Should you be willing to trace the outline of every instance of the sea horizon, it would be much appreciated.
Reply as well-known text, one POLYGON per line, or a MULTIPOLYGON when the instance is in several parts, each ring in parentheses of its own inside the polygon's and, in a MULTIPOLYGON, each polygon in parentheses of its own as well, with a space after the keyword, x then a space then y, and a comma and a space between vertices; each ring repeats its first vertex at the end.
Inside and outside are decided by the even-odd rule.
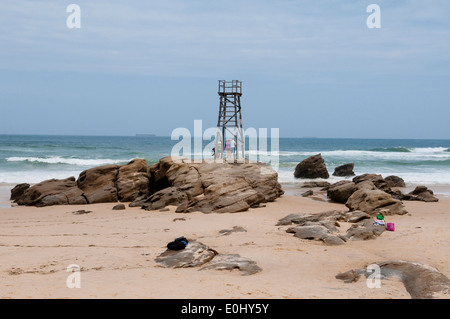
MULTIPOLYGON (((117 135, 89 134, 16 134, 0 133, 0 137, 5 136, 23 136, 46 137, 105 137, 127 137, 146 138, 159 137, 168 138, 172 137, 169 135, 160 135, 152 133, 139 133, 127 135, 123 134, 117 135), (138 135, 150 135, 148 136, 136 136, 138 135)), ((358 137, 326 137, 304 136, 300 137, 286 136, 280 136, 281 139, 333 139, 338 140, 342 139, 349 140, 400 140, 415 141, 413 140, 422 141, 446 141, 450 142, 450 138, 405 138, 397 137, 399 138, 358 137)))

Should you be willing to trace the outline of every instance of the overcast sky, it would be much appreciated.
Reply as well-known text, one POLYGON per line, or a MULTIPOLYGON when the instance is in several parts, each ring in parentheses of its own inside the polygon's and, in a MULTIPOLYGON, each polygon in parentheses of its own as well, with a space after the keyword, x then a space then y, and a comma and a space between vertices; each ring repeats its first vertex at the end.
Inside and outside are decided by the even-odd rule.
POLYGON ((163 1, 141 0, 118 1, 2 0, 0 4, 0 134, 129 135, 148 133, 169 136, 176 127, 185 127, 193 131, 194 120, 201 119, 205 128, 216 126, 219 103, 216 81, 237 79, 243 81, 242 109, 244 128, 280 128, 280 137, 419 138, 450 139, 450 0, 351 1, 323 0, 288 1, 246 0, 167 0, 163 1), (68 29, 66 8, 73 2, 81 7, 81 29, 68 29), (372 2, 381 7, 381 29, 368 29, 366 22, 370 14, 365 11, 372 2))

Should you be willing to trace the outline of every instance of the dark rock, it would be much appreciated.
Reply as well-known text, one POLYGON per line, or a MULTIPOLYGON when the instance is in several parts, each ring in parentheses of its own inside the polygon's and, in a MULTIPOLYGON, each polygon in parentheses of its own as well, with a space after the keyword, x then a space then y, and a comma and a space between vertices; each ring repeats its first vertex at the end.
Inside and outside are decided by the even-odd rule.
POLYGON ((294 174, 295 178, 322 178, 326 179, 329 178, 329 174, 327 170, 326 166, 321 154, 317 154, 306 159, 301 162, 296 166, 294 174))
POLYGON ((119 166, 115 165, 105 165, 86 170, 81 173, 77 181, 78 186, 83 192, 89 204, 98 203, 116 202, 118 199, 117 191, 115 184, 118 174, 119 166))
POLYGON ((133 201, 137 198, 148 195, 150 191, 149 186, 149 175, 147 171, 147 162, 143 159, 135 159, 127 164, 119 167, 117 179, 115 185, 117 189, 117 194, 120 201, 125 202, 129 202, 133 201))
POLYGON ((338 182, 330 185, 327 190, 327 195, 332 201, 345 204, 350 196, 357 190, 356 184, 354 182, 350 181, 340 181, 338 182))
POLYGON ((350 163, 346 164, 336 167, 334 171, 333 176, 338 176, 343 177, 354 176, 355 174, 353 171, 354 167, 354 163, 350 163))
POLYGON ((384 179, 387 184, 387 186, 391 188, 394 187, 406 187, 405 183, 403 179, 397 176, 391 175, 392 176, 388 176, 385 178, 384 179))
POLYGON ((153 164, 148 167, 148 173, 150 177, 150 194, 151 194, 168 187, 171 186, 167 178, 166 174, 168 170, 173 164, 173 160, 171 156, 167 156, 160 159, 158 163, 153 164))
POLYGON ((56 179, 47 180, 37 184, 25 190, 20 198, 18 198, 16 202, 20 205, 32 206, 36 206, 40 207, 54 205, 87 204, 86 198, 84 196, 82 191, 78 188, 74 177, 69 177, 69 178, 60 180, 56 179))
POLYGON ((124 204, 119 204, 115 205, 112 209, 113 210, 125 210, 126 208, 124 204))
POLYGON ((17 185, 12 189, 11 190, 11 194, 10 199, 11 201, 15 201, 19 199, 28 188, 30 188, 30 184, 26 183, 22 183, 17 185))

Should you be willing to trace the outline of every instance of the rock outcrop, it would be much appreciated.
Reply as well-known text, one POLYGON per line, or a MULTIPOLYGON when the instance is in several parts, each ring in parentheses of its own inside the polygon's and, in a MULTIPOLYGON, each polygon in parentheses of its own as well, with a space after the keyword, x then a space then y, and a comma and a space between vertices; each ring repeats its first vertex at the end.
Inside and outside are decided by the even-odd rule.
MULTIPOLYGON (((169 205, 177 206, 176 213, 189 213, 195 211, 207 213, 229 213, 245 211, 252 207, 257 207, 262 203, 273 201, 284 193, 278 181, 278 174, 269 166, 262 163, 244 163, 240 164, 218 163, 192 163, 178 159, 170 161, 167 157, 160 161, 160 166, 154 166, 153 170, 159 174, 163 169, 166 173, 166 179, 169 187, 149 196, 144 202, 143 209, 154 210, 169 205)), ((161 175, 157 179, 162 180, 161 175)))
POLYGON ((321 155, 322 154, 317 154, 306 159, 301 162, 296 166, 294 174, 295 178, 307 178, 311 179, 316 178, 322 178, 326 179, 329 178, 329 174, 325 164, 324 160, 321 155))
POLYGON ((278 181, 278 174, 269 166, 262 163, 244 163, 240 164, 220 163, 194 163, 185 159, 168 157, 163 158, 157 163, 148 166, 144 159, 136 159, 125 165, 106 165, 84 170, 76 181, 74 177, 62 180, 48 180, 28 188, 26 184, 17 185, 13 190, 11 195, 19 205, 42 206, 76 204, 87 204, 113 202, 131 202, 130 206, 141 207, 147 210, 159 210, 171 205, 177 206, 177 212, 187 213, 195 211, 200 211, 206 213, 228 213, 245 211, 252 207, 257 207, 262 203, 273 201, 284 193, 278 181))
POLYGON ((354 176, 355 174, 353 171, 354 167, 354 163, 349 163, 347 164, 346 164, 336 167, 332 175, 334 176, 345 177, 354 176))

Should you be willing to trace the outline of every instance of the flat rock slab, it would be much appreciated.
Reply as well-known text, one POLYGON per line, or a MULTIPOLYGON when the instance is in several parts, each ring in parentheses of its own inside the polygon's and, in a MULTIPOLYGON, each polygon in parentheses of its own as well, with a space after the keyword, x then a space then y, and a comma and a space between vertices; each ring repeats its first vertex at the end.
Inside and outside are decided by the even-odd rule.
POLYGON ((160 266, 167 268, 181 268, 198 267, 203 265, 213 259, 218 253, 214 250, 199 242, 191 240, 188 240, 189 242, 185 249, 176 251, 172 250, 167 250, 158 256, 155 260, 160 266))
POLYGON ((382 234, 387 228, 374 225, 368 214, 360 211, 346 212, 342 211, 328 211, 320 213, 303 215, 301 214, 291 214, 286 216, 278 221, 277 226, 282 226, 294 224, 298 226, 287 228, 286 233, 294 233, 294 236, 303 239, 322 241, 329 245, 341 245, 350 240, 363 240, 374 239, 382 234), (338 221, 353 223, 344 235, 339 235, 332 234, 340 232, 337 227, 341 227, 338 221))
POLYGON ((327 228, 320 225, 312 225, 310 226, 298 226, 289 228, 286 232, 290 233, 294 233, 294 236, 303 239, 307 239, 311 240, 322 241, 326 244, 331 245, 341 245, 345 243, 343 239, 337 236, 331 235, 329 230, 327 228))
POLYGON ((367 220, 367 219, 357 223, 353 224, 347 231, 343 237, 347 240, 366 240, 375 239, 379 236, 386 230, 385 226, 380 226, 374 225, 372 220, 367 220))
POLYGON ((236 254, 220 254, 215 250, 203 244, 203 243, 188 239, 189 242, 185 249, 176 251, 167 250, 158 256, 155 260, 161 267, 170 268, 178 268, 201 267, 200 270, 214 269, 221 270, 230 270, 237 269, 244 275, 251 275, 261 271, 262 270, 254 261, 236 254))
MULTIPOLYGON (((401 280, 412 299, 428 299, 439 298, 448 299, 450 292, 450 280, 437 269, 429 265, 415 262, 403 261, 388 261, 376 263, 380 268, 380 279, 388 279, 393 277, 397 277, 401 280)), ((336 279, 343 280, 347 283, 357 282, 362 274, 366 277, 373 275, 373 271, 369 272, 364 269, 357 269, 341 273, 335 276, 336 279)))
POLYGON ((219 254, 210 262, 205 266, 200 269, 201 270, 213 269, 222 270, 230 270, 238 269, 244 276, 256 274, 262 270, 255 262, 248 258, 242 257, 238 254, 219 254))
POLYGON ((371 218, 369 214, 359 211, 346 212, 344 211, 333 210, 319 213, 311 214, 295 214, 297 213, 290 214, 281 219, 277 222, 276 226, 290 225, 293 224, 304 225, 308 222, 327 222, 340 221, 354 223, 359 222, 365 219, 371 218))

